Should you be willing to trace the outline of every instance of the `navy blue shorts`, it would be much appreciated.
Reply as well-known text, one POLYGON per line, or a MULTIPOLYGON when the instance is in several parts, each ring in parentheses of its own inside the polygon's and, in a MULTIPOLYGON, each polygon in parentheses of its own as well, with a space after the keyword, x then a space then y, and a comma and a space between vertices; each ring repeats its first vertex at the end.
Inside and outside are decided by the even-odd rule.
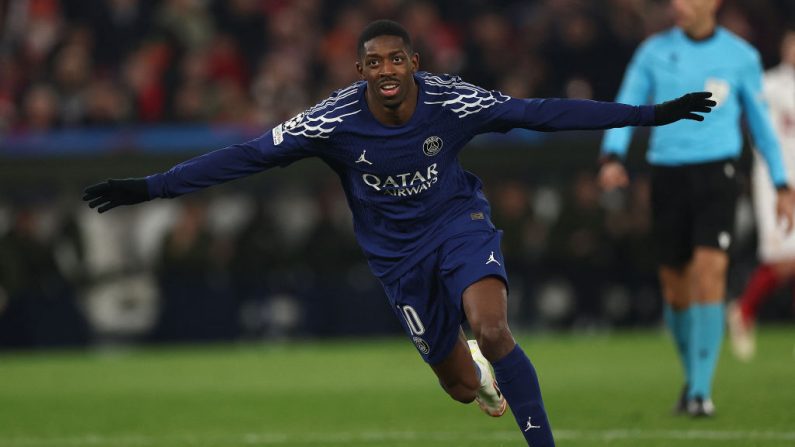
POLYGON ((405 331, 427 363, 434 364, 441 362, 451 351, 459 337, 460 327, 465 318, 462 306, 462 294, 467 287, 484 277, 495 276, 503 280, 507 286, 508 282, 500 246, 502 232, 495 230, 466 233, 450 238, 396 281, 384 285, 387 296, 405 331))

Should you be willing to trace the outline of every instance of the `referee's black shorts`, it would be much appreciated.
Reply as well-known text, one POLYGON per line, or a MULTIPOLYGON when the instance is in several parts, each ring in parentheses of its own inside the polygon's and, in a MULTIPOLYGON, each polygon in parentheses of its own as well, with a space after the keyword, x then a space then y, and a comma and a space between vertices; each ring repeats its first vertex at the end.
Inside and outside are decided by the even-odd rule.
POLYGON ((681 267, 691 259, 695 247, 711 247, 727 251, 732 243, 735 212, 739 188, 737 180, 735 163, 732 159, 712 162, 675 166, 652 166, 652 201, 653 233, 658 260, 661 265, 672 267, 681 267))

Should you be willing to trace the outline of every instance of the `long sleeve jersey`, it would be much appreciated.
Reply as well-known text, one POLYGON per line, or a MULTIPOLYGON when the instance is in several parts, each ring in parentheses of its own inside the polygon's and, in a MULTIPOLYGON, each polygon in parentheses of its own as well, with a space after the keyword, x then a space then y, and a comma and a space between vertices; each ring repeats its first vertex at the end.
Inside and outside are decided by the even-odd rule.
POLYGON ((477 134, 521 128, 548 131, 575 129, 599 129, 631 125, 653 125, 653 107, 579 100, 551 99, 517 99, 464 82, 459 77, 419 72, 413 77, 419 88, 417 107, 409 121, 402 126, 388 126, 376 121, 365 100, 366 82, 360 81, 336 92, 329 98, 251 141, 217 150, 184 162, 166 172, 147 177, 149 197, 174 197, 199 189, 309 157, 318 157, 338 174, 352 213, 355 235, 367 258, 373 273, 386 283, 395 280, 451 236, 465 232, 492 229, 489 205, 482 191, 481 181, 473 174, 464 170, 458 161, 459 151, 477 134))
MULTIPOLYGON (((672 166, 707 162, 738 157, 742 148, 740 117, 744 112, 756 146, 768 164, 774 184, 784 185, 787 181, 778 141, 771 126, 769 115, 762 93, 762 69, 758 52, 749 44, 722 27, 718 27, 712 37, 702 41, 691 40, 679 27, 649 38, 638 49, 628 67, 616 101, 631 104, 642 104, 669 100, 691 91, 709 91, 718 103, 703 123, 686 120, 652 130, 647 159, 651 165, 672 166)), ((601 151, 624 157, 631 138, 631 129, 616 129, 606 132, 601 151)))

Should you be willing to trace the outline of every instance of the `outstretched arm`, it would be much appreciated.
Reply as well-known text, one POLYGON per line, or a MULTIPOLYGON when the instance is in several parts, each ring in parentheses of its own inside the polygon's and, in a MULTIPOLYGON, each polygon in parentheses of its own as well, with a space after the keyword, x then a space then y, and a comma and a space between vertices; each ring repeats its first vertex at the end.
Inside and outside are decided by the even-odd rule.
POLYGON ((684 119, 703 121, 704 117, 697 113, 707 113, 717 104, 709 99, 712 93, 706 92, 688 93, 679 98, 656 105, 644 106, 635 106, 619 103, 592 101, 588 100, 554 99, 526 100, 522 127, 543 131, 604 129, 629 126, 656 126, 669 124, 684 119))
POLYGON ((299 159, 312 155, 311 151, 304 147, 309 145, 297 136, 282 134, 282 139, 273 137, 273 130, 258 138, 243 144, 234 145, 199 156, 176 165, 166 172, 140 178, 120 179, 110 179, 88 187, 84 191, 83 200, 88 202, 90 208, 96 208, 102 213, 121 205, 131 205, 157 198, 172 198, 217 184, 243 177, 276 166, 285 166, 299 159))
MULTIPOLYGON (((660 104, 635 106, 621 103, 573 99, 516 99, 503 96, 504 101, 486 111, 485 119, 476 119, 473 128, 475 134, 495 131, 502 132, 515 128, 523 128, 540 131, 585 130, 605 129, 632 126, 656 126, 668 124, 684 119, 701 121, 705 118, 699 113, 709 113, 716 103, 710 99, 711 92, 695 92, 660 104)), ((491 93, 495 99, 496 94, 491 93)))

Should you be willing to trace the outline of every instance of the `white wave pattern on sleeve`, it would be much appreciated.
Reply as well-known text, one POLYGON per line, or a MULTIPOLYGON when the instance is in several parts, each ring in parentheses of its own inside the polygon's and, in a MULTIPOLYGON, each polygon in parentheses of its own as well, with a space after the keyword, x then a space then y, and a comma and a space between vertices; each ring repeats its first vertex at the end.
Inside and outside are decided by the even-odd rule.
POLYGON ((428 91, 427 94, 434 100, 427 100, 424 104, 438 104, 451 110, 460 118, 474 114, 498 104, 508 101, 511 98, 497 91, 490 91, 463 81, 459 76, 442 77, 428 74, 423 77, 427 85, 439 87, 438 91, 428 91))
POLYGON ((327 139, 338 125, 347 117, 361 112, 356 94, 358 90, 358 82, 340 90, 330 97, 318 104, 288 120, 283 125, 284 133, 309 138, 327 139))

